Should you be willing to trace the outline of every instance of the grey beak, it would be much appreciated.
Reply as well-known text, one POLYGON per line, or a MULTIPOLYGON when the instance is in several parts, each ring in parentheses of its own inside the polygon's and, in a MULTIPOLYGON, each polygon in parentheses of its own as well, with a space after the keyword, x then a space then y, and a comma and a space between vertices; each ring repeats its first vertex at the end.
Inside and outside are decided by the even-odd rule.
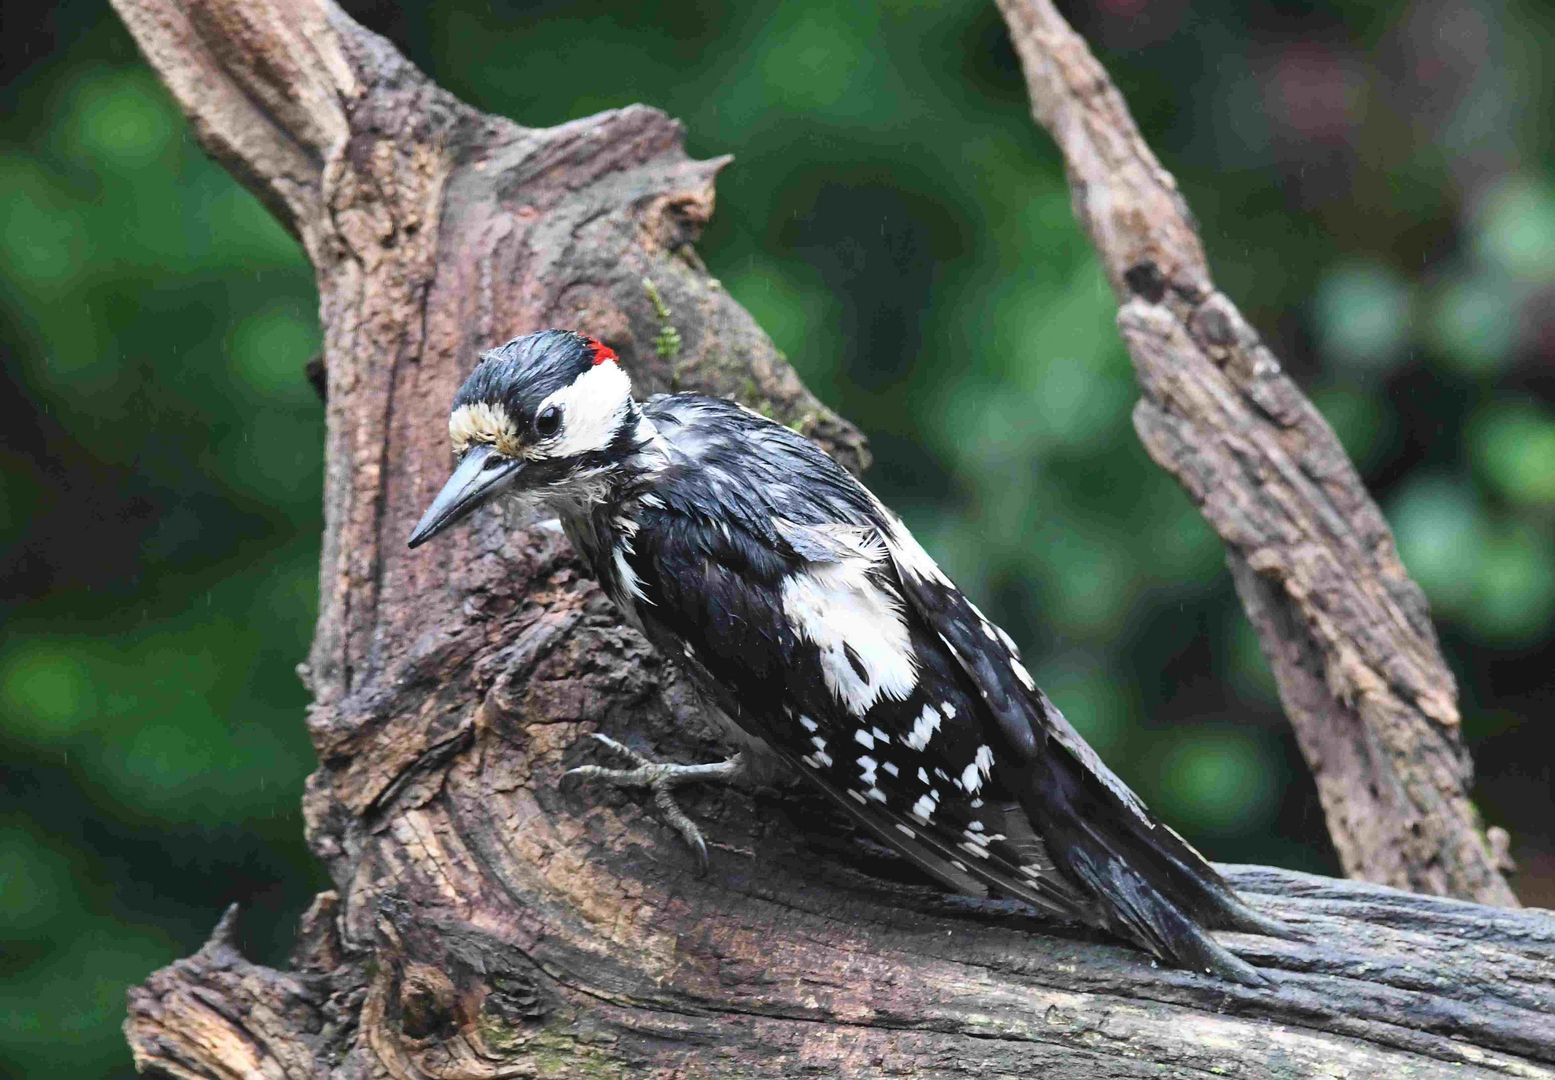
POLYGON ((478 444, 466 451, 454 472, 434 500, 408 539, 408 547, 414 548, 461 520, 482 503, 502 489, 523 469, 525 462, 500 456, 490 445, 478 444))

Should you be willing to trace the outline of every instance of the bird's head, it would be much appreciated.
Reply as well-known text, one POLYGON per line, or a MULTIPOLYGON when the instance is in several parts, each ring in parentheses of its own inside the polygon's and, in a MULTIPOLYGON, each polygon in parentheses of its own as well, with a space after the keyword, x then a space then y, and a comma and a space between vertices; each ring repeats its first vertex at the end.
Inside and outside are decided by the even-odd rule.
POLYGON ((635 451, 640 413, 632 397, 630 380, 607 345, 571 331, 549 330, 523 336, 485 354, 457 392, 448 425, 457 466, 409 538, 412 549, 465 517, 479 505, 504 492, 585 503, 608 485, 612 473, 635 451))

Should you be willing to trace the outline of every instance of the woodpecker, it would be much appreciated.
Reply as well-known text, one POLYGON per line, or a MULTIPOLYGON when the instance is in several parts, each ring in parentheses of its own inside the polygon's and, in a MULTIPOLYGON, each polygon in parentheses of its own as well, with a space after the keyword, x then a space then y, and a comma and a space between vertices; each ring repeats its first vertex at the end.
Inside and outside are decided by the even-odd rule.
MULTIPOLYGON (((1257 986, 1267 979, 1211 936, 1215 929, 1290 936, 1284 926, 1251 910, 1208 863, 1108 769, 1033 680, 1014 642, 951 582, 893 512, 811 440, 736 403, 686 392, 635 400, 629 377, 611 348, 577 332, 547 329, 486 352, 456 394, 448 426, 457 465, 408 540, 416 547, 499 495, 548 505, 615 605, 747 738, 824 792, 862 828, 946 886, 967 894, 1010 896, 1053 918, 1090 925, 1132 942, 1163 960, 1257 986)), ((706 861, 700 833, 673 801, 672 788, 690 781, 732 779, 748 764, 748 751, 709 765, 660 764, 606 739, 634 768, 582 767, 575 775, 646 789, 706 861)))

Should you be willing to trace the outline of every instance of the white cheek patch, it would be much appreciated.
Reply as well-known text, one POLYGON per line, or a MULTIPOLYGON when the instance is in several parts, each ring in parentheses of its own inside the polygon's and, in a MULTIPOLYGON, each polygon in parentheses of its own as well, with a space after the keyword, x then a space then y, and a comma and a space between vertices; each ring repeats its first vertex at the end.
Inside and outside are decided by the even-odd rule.
POLYGON ((539 444, 538 449, 547 457, 566 457, 606 449, 615 438, 631 397, 630 377, 612 360, 594 365, 571 383, 548 396, 536 409, 536 416, 553 404, 561 408, 562 428, 556 437, 539 444))
POLYGON ((856 716, 861 716, 881 698, 900 701, 908 698, 917 683, 917 671, 908 631, 898 601, 866 576, 870 565, 866 559, 849 559, 841 562, 815 564, 783 582, 783 611, 796 635, 818 647, 822 674, 829 690, 856 716))

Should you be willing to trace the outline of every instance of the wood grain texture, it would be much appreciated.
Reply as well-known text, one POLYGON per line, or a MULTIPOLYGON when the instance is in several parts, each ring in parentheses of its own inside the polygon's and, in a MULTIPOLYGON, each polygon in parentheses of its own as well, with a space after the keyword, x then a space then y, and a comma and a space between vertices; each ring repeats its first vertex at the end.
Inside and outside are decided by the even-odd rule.
POLYGON ((1247 867, 1230 871, 1254 902, 1311 934, 1301 943, 1230 936, 1228 943, 1275 974, 1274 987, 1256 991, 1157 966, 1135 951, 1076 931, 1042 926, 1012 907, 945 898, 845 828, 826 805, 796 790, 693 791, 687 803, 711 839, 713 872, 699 879, 689 852, 647 809, 617 793, 560 790, 558 777, 588 753, 578 740, 598 730, 681 761, 711 756, 717 735, 679 678, 614 613, 557 534, 494 513, 414 554, 403 541, 448 468, 446 405, 478 349, 543 325, 583 325, 617 350, 644 390, 677 386, 733 395, 810 433, 859 468, 862 440, 802 387, 763 333, 703 270, 690 246, 712 209, 715 163, 687 159, 676 123, 650 108, 625 108, 542 131, 477 113, 431 85, 387 45, 322 0, 116 0, 116 5, 208 147, 287 219, 318 270, 329 434, 320 623, 305 674, 315 698, 307 721, 321 762, 304 796, 309 839, 336 884, 305 916, 289 970, 258 967, 237 953, 231 914, 203 949, 131 990, 126 1035, 143 1072, 178 1077, 819 1076, 1555 1076, 1555 923, 1544 913, 1508 911, 1247 867), (660 351, 665 307, 682 344, 660 351))
MULTIPOLYGON (((160 972, 132 994, 128 1029, 140 1063, 176 1076, 637 1076, 1190 1077, 1555 1077, 1555 922, 1545 913, 1503 909, 1260 868, 1224 867, 1237 888, 1311 937, 1307 944, 1238 938, 1247 955, 1278 972, 1276 989, 1256 992, 1148 963, 1123 947, 1045 934, 1008 909, 954 904, 925 890, 880 882, 823 880, 795 854, 778 858, 776 875, 746 861, 723 881, 705 886, 661 866, 634 879, 605 874, 609 891, 561 898, 561 908, 524 909, 530 889, 476 899, 457 894, 379 897, 369 959, 325 932, 312 936, 291 973, 248 964, 233 947, 227 919, 201 953, 160 972), (715 915, 688 910, 704 900, 718 903, 715 915)), ((429 837, 447 837, 447 793, 413 827, 429 837)), ((473 852, 440 843, 430 857, 452 875, 473 852)), ((497 799, 492 816, 509 815, 509 799, 497 799)))
POLYGON ((1225 543, 1234 581, 1271 667, 1299 744, 1314 774, 1330 832, 1347 874, 1403 888, 1508 905, 1517 903, 1469 796, 1473 770, 1461 736, 1455 680, 1442 657, 1423 594, 1402 566, 1389 528, 1331 429, 1211 278, 1204 250, 1177 185, 1143 141, 1120 95, 1092 54, 1047 0, 998 0, 1024 70, 1035 116, 1063 151, 1077 216, 1093 240, 1121 305, 1118 321, 1144 393, 1135 410, 1135 426, 1150 456, 1177 478, 1225 543))

